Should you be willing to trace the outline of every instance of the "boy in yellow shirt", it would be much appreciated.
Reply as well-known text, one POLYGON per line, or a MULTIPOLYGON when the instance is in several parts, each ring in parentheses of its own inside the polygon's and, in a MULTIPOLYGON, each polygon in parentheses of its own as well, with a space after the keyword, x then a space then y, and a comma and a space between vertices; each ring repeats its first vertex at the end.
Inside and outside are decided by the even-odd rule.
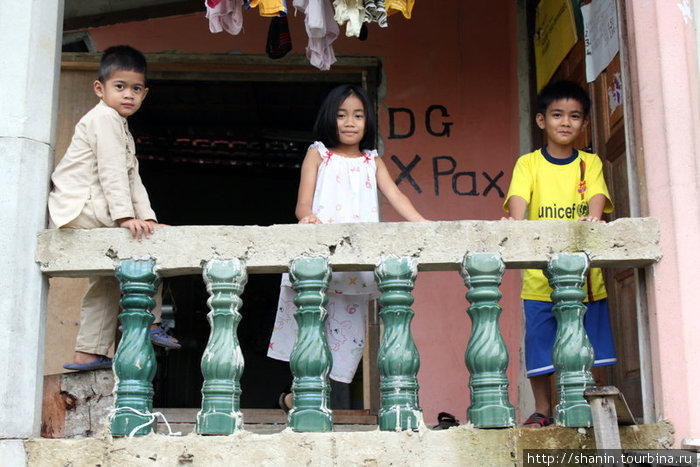
MULTIPOLYGON (((590 99, 584 90, 574 82, 562 81, 546 86, 537 97, 536 123, 546 134, 547 143, 540 149, 520 157, 516 163, 511 183, 503 207, 510 215, 509 219, 523 220, 527 211, 529 220, 557 220, 603 222, 600 217, 613 209, 604 178, 602 162, 597 155, 575 149, 574 144, 588 122, 590 99)), ((553 423, 548 395, 549 379, 554 370, 552 362, 552 350, 558 324, 552 312, 551 290, 547 279, 539 268, 524 270, 521 297, 524 301, 525 323, 525 351, 527 372, 535 400, 535 412, 522 425, 528 427, 542 427, 553 423)), ((616 363, 615 352, 606 299, 607 295, 600 269, 594 268, 589 271, 584 288, 587 294, 584 325, 595 354, 594 366, 610 365, 616 363)))

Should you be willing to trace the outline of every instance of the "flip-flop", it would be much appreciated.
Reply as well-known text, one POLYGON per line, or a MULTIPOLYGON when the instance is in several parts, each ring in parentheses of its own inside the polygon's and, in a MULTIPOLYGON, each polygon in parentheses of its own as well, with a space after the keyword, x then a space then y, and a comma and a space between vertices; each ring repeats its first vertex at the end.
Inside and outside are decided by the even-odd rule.
POLYGON ((153 344, 169 349, 180 349, 182 345, 172 339, 174 338, 168 334, 160 325, 158 327, 149 331, 150 339, 153 344))
POLYGON ((64 369, 79 371, 88 371, 100 369, 112 369, 113 359, 105 356, 99 355, 92 362, 80 364, 76 363, 66 363, 62 365, 64 369))
MULTIPOLYGON (((159 325, 157 328, 151 329, 149 331, 149 335, 151 342, 155 345, 169 349, 180 349, 182 344, 175 342, 173 337, 167 334, 166 330, 159 325)), ((119 332, 123 332, 123 325, 119 325, 119 332)))

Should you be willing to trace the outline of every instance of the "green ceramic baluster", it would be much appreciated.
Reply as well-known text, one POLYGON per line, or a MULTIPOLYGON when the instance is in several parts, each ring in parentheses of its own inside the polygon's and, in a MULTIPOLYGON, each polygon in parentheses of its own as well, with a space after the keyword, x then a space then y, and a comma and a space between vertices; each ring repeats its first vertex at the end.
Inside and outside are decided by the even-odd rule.
POLYGON ((586 307, 582 302, 585 297, 585 292, 582 287, 589 264, 588 256, 582 254, 559 254, 552 258, 545 271, 552 289, 553 312, 557 320, 558 326, 552 354, 553 365, 556 372, 556 382, 559 402, 555 409, 555 417, 558 425, 572 427, 592 427, 591 409, 583 395, 585 388, 595 385, 591 371, 594 361, 594 353, 583 324, 586 307))
POLYGON ((198 434, 219 435, 231 434, 242 428, 243 418, 240 409, 240 379, 244 365, 243 356, 237 336, 237 328, 242 316, 237 312, 242 303, 240 297, 247 282, 247 275, 245 264, 236 258, 232 260, 211 260, 203 267, 203 277, 210 295, 207 302, 211 311, 207 316, 211 329, 209 339, 201 361, 201 367, 204 380, 202 391, 202 407, 197 416, 197 430, 198 434))
POLYGON ((136 414, 133 410, 143 414, 151 414, 153 404, 153 390, 152 381, 156 371, 156 362, 155 355, 148 332, 154 318, 150 311, 155 305, 154 295, 158 289, 159 279, 154 271, 155 261, 151 258, 122 260, 116 270, 116 275, 120 283, 122 297, 120 302, 123 310, 119 317, 123 327, 123 334, 114 358, 114 372, 116 377, 115 400, 116 411, 111 420, 111 430, 113 436, 127 436, 136 428, 145 425, 133 434, 144 435, 152 432, 155 423, 154 417, 136 414))
POLYGON ((502 309, 498 302, 502 295, 499 289, 505 266, 499 255, 491 253, 479 253, 469 255, 464 259, 461 273, 469 290, 466 295, 471 305, 467 310, 472 322, 472 330, 464 360, 470 373, 471 405, 468 410, 468 418, 471 423, 480 428, 513 426, 515 422, 515 410, 508 400, 508 381, 505 373, 508 365, 509 359, 506 346, 499 328, 499 319, 502 309))
POLYGON ((294 259, 290 272, 294 290, 298 293, 293 301, 297 307, 294 317, 298 325, 297 338, 290 359, 290 366, 294 379, 292 387, 293 397, 293 406, 289 413, 288 424, 294 431, 332 431, 333 417, 329 404, 330 394, 330 386, 328 378, 332 363, 332 357, 327 341, 325 330, 327 312, 324 307, 327 301, 326 292, 332 272, 325 257, 294 259))
POLYGON ((390 431, 399 430, 416 430, 422 419, 422 410, 419 408, 417 374, 420 364, 419 355, 412 336, 410 326, 414 313, 410 306, 414 300, 411 293, 417 274, 417 265, 415 259, 408 257, 387 257, 382 259, 374 272, 381 294, 379 301, 381 306, 380 317, 384 326, 384 332, 378 354, 378 367, 380 374, 381 407, 378 416, 380 430, 390 431))

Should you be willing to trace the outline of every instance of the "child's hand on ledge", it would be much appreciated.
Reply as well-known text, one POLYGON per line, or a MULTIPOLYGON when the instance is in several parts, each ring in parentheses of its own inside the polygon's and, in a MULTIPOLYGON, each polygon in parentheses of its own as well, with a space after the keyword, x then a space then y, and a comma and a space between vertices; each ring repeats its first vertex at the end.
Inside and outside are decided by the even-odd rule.
POLYGON ((322 222, 314 215, 303 216, 299 221, 299 224, 322 224, 322 222))
POLYGON ((151 234, 155 232, 155 226, 158 225, 154 220, 146 220, 130 218, 124 218, 118 220, 120 227, 129 229, 133 237, 140 241, 142 240, 142 235, 149 239, 151 234))
POLYGON ((606 223, 606 221, 597 217, 593 216, 586 216, 588 217, 583 217, 579 218, 579 221, 589 222, 606 223))

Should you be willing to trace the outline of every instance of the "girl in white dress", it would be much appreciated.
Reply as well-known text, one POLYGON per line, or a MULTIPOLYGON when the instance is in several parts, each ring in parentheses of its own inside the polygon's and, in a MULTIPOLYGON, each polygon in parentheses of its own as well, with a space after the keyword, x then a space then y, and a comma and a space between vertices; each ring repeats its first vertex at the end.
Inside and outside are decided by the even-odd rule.
MULTIPOLYGON (((364 149, 374 146, 376 122, 371 101, 363 88, 353 85, 342 85, 331 91, 323 103, 314 126, 314 133, 318 140, 309 147, 301 168, 301 175, 295 214, 301 224, 379 222, 377 188, 397 212, 408 221, 426 221, 409 200, 397 187, 375 149, 364 149)), ((330 379, 346 383, 351 383, 363 353, 368 305, 371 294, 378 294, 372 271, 333 273, 328 290, 326 333, 333 360, 330 379)), ((275 324, 267 356, 288 362, 296 338, 297 324, 293 316, 296 309, 293 300, 295 295, 287 274, 283 276, 275 324)), ((287 410, 291 405, 291 393, 280 399, 280 404, 287 410)))

